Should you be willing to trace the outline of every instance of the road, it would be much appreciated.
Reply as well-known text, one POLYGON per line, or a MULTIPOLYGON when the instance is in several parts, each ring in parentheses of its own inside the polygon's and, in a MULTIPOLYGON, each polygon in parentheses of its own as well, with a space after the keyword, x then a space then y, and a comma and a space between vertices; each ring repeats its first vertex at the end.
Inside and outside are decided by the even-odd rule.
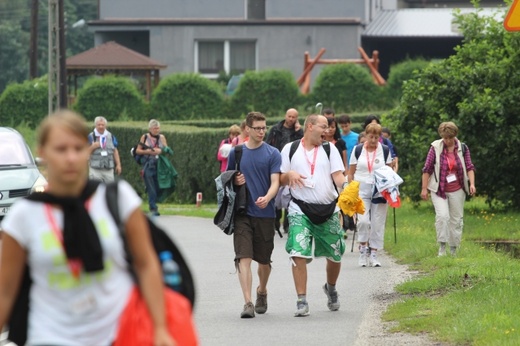
MULTIPOLYGON (((341 307, 339 311, 332 312, 326 307, 327 299, 321 288, 325 281, 325 259, 315 259, 308 267, 308 284, 307 297, 311 313, 309 317, 301 318, 292 317, 296 306, 296 297, 289 260, 285 251, 285 238, 275 237, 275 247, 272 259, 272 271, 268 286, 268 312, 251 319, 239 319, 244 304, 233 260, 232 236, 227 236, 214 225, 211 219, 177 216, 162 216, 156 219, 180 246, 190 265, 196 281, 197 295, 195 318, 202 346, 223 345, 343 345, 366 344, 359 341, 362 321, 367 325, 366 317, 367 311, 375 296, 382 293, 381 289, 389 284, 389 272, 394 263, 382 253, 380 257, 383 267, 379 268, 362 268, 357 266, 358 251, 350 252, 351 238, 347 240, 347 251, 344 255, 342 268, 337 287, 340 297, 341 307)), ((253 287, 257 287, 256 264, 253 264, 253 287)))

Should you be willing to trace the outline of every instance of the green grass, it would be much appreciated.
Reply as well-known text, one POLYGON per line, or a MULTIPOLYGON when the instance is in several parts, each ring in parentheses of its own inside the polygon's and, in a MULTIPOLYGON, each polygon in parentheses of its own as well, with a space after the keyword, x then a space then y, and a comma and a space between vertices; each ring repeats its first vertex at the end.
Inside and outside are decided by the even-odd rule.
POLYGON ((482 199, 478 198, 466 203, 462 244, 457 256, 437 257, 437 249, 433 208, 430 203, 422 203, 417 209, 404 202, 402 208, 396 210, 398 240, 394 244, 392 211, 389 213, 385 243, 385 250, 401 262, 420 272, 413 279, 399 285, 396 289, 401 295, 401 300, 389 307, 383 315, 383 320, 398 322, 392 330, 416 334, 427 332, 432 339, 455 345, 520 345, 520 301, 517 296, 520 291, 520 260, 511 257, 509 253, 475 242, 475 240, 487 240, 491 242, 504 239, 512 240, 519 239, 520 227, 520 213, 493 213, 486 206, 482 199))
MULTIPOLYGON (((217 211, 217 204, 202 204, 199 208, 195 205, 162 204, 158 204, 159 210, 162 215, 180 215, 193 217, 212 218, 214 217, 217 211)), ((142 209, 147 212, 148 206, 146 202, 142 204, 142 209)))

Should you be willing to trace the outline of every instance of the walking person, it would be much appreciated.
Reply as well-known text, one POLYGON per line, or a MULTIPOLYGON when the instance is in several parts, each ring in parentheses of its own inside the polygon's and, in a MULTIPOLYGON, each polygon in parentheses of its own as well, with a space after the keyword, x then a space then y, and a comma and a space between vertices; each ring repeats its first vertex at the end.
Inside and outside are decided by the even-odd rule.
POLYGON ((448 244, 452 255, 456 254, 457 249, 460 245, 463 228, 464 203, 467 195, 472 195, 476 194, 475 181, 475 168, 471 160, 469 148, 457 138, 458 128, 453 122, 442 122, 437 130, 441 138, 431 143, 422 172, 422 186, 421 195, 422 199, 427 200, 429 190, 431 194, 431 198, 435 211, 435 226, 439 245, 438 256, 446 256, 446 245, 448 244))
MULTIPOLYGON (((271 128, 265 142, 281 151, 287 143, 303 138, 303 131, 298 120, 298 111, 293 108, 286 110, 285 119, 281 121, 271 128)), ((282 209, 276 209, 275 230, 280 233, 280 221, 282 217, 282 209)), ((287 211, 285 208, 283 223, 284 232, 287 233, 289 228, 288 224, 287 211)))
POLYGON ((281 183, 290 187, 292 197, 289 207, 289 233, 286 245, 286 249, 293 263, 292 271, 297 295, 297 306, 295 317, 309 316, 309 305, 307 301, 307 263, 313 260, 312 243, 314 239, 314 257, 326 257, 326 282, 323 287, 328 300, 327 305, 329 310, 335 311, 340 308, 336 284, 341 268, 341 258, 345 250, 345 244, 339 218, 339 209, 336 204, 338 196, 337 188, 342 189, 345 183, 344 166, 337 148, 327 142, 322 146, 322 139, 328 128, 328 122, 326 117, 321 115, 309 115, 304 124, 304 135, 301 141, 287 144, 282 151, 281 183), (291 158, 292 145, 296 146, 291 158))
MULTIPOLYGON (((115 339, 119 318, 126 305, 134 284, 125 257, 124 245, 118 228, 106 206, 105 185, 88 180, 88 162, 90 154, 87 126, 83 118, 70 111, 62 111, 49 116, 41 123, 38 134, 38 154, 46 162, 48 185, 46 192, 33 194, 16 202, 1 224, 3 231, 0 267, 0 329, 6 324, 21 285, 25 265, 28 264, 32 284, 30 288, 27 339, 27 345, 112 345, 115 339)), ((153 321, 155 345, 175 345, 167 330, 161 270, 151 242, 146 219, 140 210, 141 200, 128 183, 121 181, 119 185, 120 199, 126 202, 119 205, 129 251, 133 261, 137 280, 153 321)))
POLYGON ((136 149, 136 153, 143 156, 142 160, 143 164, 142 172, 146 190, 148 197, 149 210, 152 216, 160 216, 157 203, 159 192, 159 186, 157 170, 158 165, 157 165, 159 156, 162 152, 162 149, 168 146, 165 136, 160 133, 160 125, 159 121, 153 119, 149 121, 147 134, 141 136, 139 143, 136 149))
POLYGON ((229 129, 228 138, 222 140, 219 147, 217 154, 217 160, 221 162, 220 169, 221 173, 227 169, 227 164, 229 153, 233 145, 232 144, 233 140, 239 136, 241 132, 239 125, 232 125, 229 129))
POLYGON ((348 162, 353 149, 358 143, 359 134, 351 130, 352 122, 350 116, 346 114, 343 114, 338 117, 338 123, 341 129, 341 138, 345 141, 347 149, 347 170, 348 168, 348 162))
MULTIPOLYGON (((239 164, 239 172, 235 179, 235 185, 246 185, 248 197, 248 201, 245 214, 236 214, 234 220, 234 231, 233 236, 236 266, 245 304, 240 318, 255 318, 255 313, 264 314, 267 310, 267 285, 271 269, 271 257, 274 246, 274 226, 275 214, 274 199, 278 191, 281 161, 281 156, 277 149, 269 145, 263 141, 267 131, 266 118, 262 113, 252 112, 247 115, 245 130, 249 138, 242 146, 242 152, 239 164), (256 290, 256 301, 254 306, 252 302, 252 272, 251 267, 252 261, 256 261, 258 265, 258 276, 259 284, 256 290)), ((228 170, 236 169, 235 155, 237 147, 229 153, 228 170)))
POLYGON ((114 180, 114 169, 117 175, 120 175, 122 171, 121 163, 117 147, 118 145, 116 137, 107 130, 107 119, 101 116, 97 116, 94 121, 95 128, 93 132, 88 135, 88 139, 90 146, 89 175, 90 179, 95 179, 106 183, 114 180))
POLYGON ((357 144, 362 148, 358 157, 356 155, 357 146, 353 151, 350 158, 350 162, 348 180, 350 182, 354 180, 360 182, 359 195, 364 202, 365 210, 365 214, 358 214, 357 222, 359 249, 360 253, 358 264, 363 267, 370 265, 374 267, 380 267, 381 263, 377 256, 377 251, 383 249, 384 245, 384 235, 388 205, 386 201, 379 192, 375 191, 375 182, 374 171, 386 164, 390 166, 392 159, 389 153, 389 148, 379 142, 382 129, 380 125, 376 123, 370 123, 365 128, 366 141, 362 144, 357 144))

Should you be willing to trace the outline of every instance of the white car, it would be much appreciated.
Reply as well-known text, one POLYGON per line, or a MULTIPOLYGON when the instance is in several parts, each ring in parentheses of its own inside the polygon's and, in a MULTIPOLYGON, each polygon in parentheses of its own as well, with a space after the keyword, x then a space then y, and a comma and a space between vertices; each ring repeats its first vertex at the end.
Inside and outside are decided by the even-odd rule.
POLYGON ((39 170, 35 160, 29 148, 21 134, 12 128, 4 127, 0 127, 0 222, 8 212, 11 206, 17 199, 22 198, 28 195, 32 192, 43 192, 47 184, 46 180, 39 170))

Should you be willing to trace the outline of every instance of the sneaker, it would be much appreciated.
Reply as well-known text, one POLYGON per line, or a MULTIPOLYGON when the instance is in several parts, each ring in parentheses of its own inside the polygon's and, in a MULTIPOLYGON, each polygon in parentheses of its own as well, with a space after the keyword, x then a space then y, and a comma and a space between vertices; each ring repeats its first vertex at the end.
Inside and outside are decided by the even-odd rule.
POLYGON ((153 216, 160 216, 160 214, 158 210, 150 210, 150 215, 153 216))
POLYGON ((335 311, 339 310, 340 306, 340 304, 338 298, 338 294, 336 290, 335 289, 332 293, 328 291, 327 284, 323 285, 323 289, 328 299, 327 305, 330 311, 335 311))
POLYGON ((255 317, 255 308, 251 301, 250 303, 246 303, 244 306, 243 312, 242 312, 240 317, 243 318, 251 318, 255 317))
POLYGON ((368 266, 367 265, 367 258, 366 247, 360 247, 360 254, 358 262, 359 266, 364 267, 368 266))
POLYGON ((438 252, 438 257, 441 257, 446 255, 446 243, 440 243, 440 246, 438 252))
POLYGON ((370 262, 372 267, 381 267, 381 263, 377 260, 377 253, 376 251, 372 251, 370 255, 370 262))
POLYGON ((309 316, 309 307, 307 301, 306 301, 302 299, 298 299, 297 302, 297 309, 294 315, 296 317, 302 317, 309 316))
POLYGON ((257 297, 255 305, 255 312, 259 314, 264 314, 267 310, 267 293, 262 294, 257 291, 257 297))
POLYGON ((454 256, 456 255, 457 247, 455 246, 450 246, 450 253, 453 257, 454 256))

